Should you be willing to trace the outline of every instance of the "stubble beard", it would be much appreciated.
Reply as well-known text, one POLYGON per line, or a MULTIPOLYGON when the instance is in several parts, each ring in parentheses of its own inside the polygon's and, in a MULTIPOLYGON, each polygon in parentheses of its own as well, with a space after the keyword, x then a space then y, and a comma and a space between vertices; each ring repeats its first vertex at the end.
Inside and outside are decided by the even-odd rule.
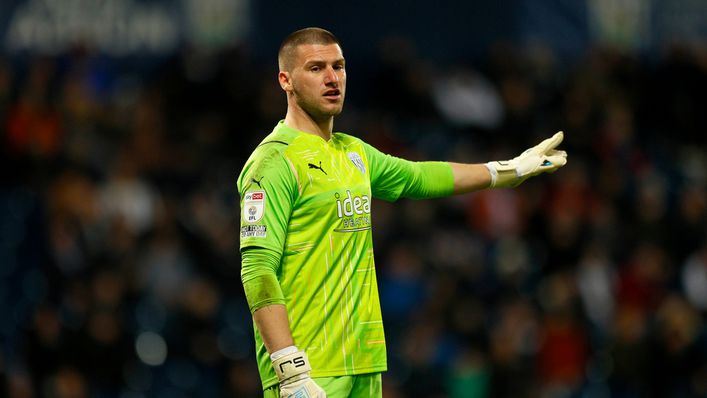
POLYGON ((322 106, 319 98, 308 98, 300 94, 297 89, 294 90, 295 96, 295 100, 299 107, 313 119, 318 122, 325 121, 330 118, 337 116, 342 112, 344 99, 343 95, 337 107, 331 108, 326 108, 322 106))

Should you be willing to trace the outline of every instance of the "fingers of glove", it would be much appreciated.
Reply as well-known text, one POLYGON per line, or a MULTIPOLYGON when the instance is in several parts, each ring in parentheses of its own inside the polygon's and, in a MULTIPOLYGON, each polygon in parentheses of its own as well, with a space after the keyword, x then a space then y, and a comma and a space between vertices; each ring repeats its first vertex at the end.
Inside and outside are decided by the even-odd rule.
POLYGON ((563 150, 558 150, 552 149, 554 150, 550 150, 546 155, 547 156, 562 156, 566 158, 567 156, 567 152, 563 150))
POLYGON ((562 142, 565 134, 561 131, 555 134, 551 137, 543 141, 539 144, 532 148, 533 152, 540 155, 547 154, 551 150, 555 148, 562 142))
POLYGON ((566 154, 562 154, 558 155, 544 156, 543 161, 538 169, 539 171, 548 172, 553 172, 566 164, 567 160, 566 154))

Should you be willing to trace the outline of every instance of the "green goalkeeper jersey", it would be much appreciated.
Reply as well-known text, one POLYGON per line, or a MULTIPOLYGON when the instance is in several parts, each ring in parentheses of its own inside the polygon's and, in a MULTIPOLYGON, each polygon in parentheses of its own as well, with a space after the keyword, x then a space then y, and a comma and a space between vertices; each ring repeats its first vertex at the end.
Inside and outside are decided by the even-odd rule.
MULTIPOLYGON (((280 122, 255 150, 247 161, 238 179, 238 187, 241 197, 240 250, 258 246, 280 253, 280 264, 276 276, 283 293, 293 339, 296 345, 307 352, 312 368, 311 377, 324 377, 386 371, 386 351, 374 262, 371 223, 372 196, 395 201, 415 181, 410 162, 383 154, 359 139, 342 133, 334 133, 329 141, 315 135, 295 130, 280 122)), ((259 369, 264 389, 278 382, 259 331, 255 328, 256 349, 259 369)))

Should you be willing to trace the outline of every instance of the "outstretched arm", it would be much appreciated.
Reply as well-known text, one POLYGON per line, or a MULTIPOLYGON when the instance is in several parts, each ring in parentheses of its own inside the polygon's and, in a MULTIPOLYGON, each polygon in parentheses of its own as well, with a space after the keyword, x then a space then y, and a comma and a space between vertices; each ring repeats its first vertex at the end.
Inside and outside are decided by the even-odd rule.
POLYGON ((372 192, 374 197, 390 201, 394 201, 402 197, 417 199, 435 198, 470 192, 488 188, 500 188, 515 187, 528 178, 544 172, 553 172, 566 164, 567 154, 563 151, 555 149, 563 140, 563 132, 558 132, 552 137, 545 140, 514 158, 506 161, 493 161, 483 164, 467 164, 433 161, 413 162, 382 153, 373 147, 364 143, 364 147, 369 161, 372 192))
POLYGON ((491 175, 489 170, 485 164, 466 164, 449 162, 454 176, 454 187, 453 194, 460 194, 477 191, 482 189, 489 188, 491 183, 491 175))

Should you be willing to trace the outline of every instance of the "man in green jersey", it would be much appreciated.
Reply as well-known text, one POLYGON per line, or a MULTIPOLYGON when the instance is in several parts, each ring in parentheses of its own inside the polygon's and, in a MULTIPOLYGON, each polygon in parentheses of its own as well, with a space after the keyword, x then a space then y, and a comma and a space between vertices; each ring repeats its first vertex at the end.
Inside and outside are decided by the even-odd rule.
POLYGON ((399 198, 433 198, 497 187, 512 187, 537 174, 554 171, 566 163, 566 153, 555 149, 564 136, 560 132, 511 160, 481 164, 464 164, 445 162, 412 162, 384 154, 356 137, 333 131, 333 118, 342 111, 346 89, 345 59, 338 41, 330 32, 317 28, 308 28, 293 33, 285 39, 279 51, 279 82, 286 95, 288 107, 286 116, 251 154, 237 180, 241 200, 241 224, 242 282, 254 320, 257 358, 261 378, 266 397, 381 397, 381 372, 386 370, 386 350, 372 249, 371 210, 373 197, 395 202, 399 198))

